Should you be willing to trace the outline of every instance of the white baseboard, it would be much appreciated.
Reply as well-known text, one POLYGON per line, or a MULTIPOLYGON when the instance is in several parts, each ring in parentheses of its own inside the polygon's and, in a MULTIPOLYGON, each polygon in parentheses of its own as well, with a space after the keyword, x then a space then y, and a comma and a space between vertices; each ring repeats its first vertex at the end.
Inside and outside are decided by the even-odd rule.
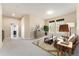
POLYGON ((0 48, 4 47, 3 46, 3 43, 1 41, 0 43, 0 48))
POLYGON ((20 39, 29 40, 33 38, 23 38, 21 37, 15 38, 5 37, 7 38, 3 38, 8 40, 15 39, 20 39))
POLYGON ((31 40, 33 38, 23 38, 21 39, 27 40, 31 40))

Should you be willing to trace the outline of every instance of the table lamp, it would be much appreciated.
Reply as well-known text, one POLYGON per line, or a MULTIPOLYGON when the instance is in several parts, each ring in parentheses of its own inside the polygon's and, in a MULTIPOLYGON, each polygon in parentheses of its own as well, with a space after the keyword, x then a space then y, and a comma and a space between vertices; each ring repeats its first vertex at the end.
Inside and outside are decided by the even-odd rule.
MULTIPOLYGON (((59 32, 67 32, 67 35, 69 31, 69 29, 68 24, 62 24, 64 25, 60 25, 59 28, 59 32)), ((65 36, 61 36, 65 38, 64 39, 69 37, 67 36, 69 35, 65 36)))

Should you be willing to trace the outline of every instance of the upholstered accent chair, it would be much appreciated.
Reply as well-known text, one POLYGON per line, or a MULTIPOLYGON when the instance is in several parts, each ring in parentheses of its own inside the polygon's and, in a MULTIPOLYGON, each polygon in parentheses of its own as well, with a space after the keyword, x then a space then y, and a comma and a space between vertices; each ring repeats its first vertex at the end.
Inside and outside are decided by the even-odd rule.
POLYGON ((76 48, 79 43, 78 36, 76 34, 72 34, 69 38, 68 41, 72 42, 73 43, 72 50, 71 52, 67 51, 69 55, 72 54, 74 54, 74 52, 76 48))

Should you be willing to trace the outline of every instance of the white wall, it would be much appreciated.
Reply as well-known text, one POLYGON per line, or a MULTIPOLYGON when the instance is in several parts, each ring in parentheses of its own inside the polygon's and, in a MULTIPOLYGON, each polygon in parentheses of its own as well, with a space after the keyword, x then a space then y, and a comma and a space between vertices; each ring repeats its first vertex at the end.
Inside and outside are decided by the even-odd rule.
POLYGON ((18 32, 19 31, 18 35, 20 36, 20 19, 18 19, 10 17, 3 16, 3 23, 2 21, 3 25, 2 23, 4 32, 4 38, 9 39, 11 36, 11 23, 16 24, 19 26, 18 32))
POLYGON ((79 4, 77 4, 76 10, 77 14, 76 12, 77 19, 76 24, 77 22, 76 26, 77 24, 77 30, 76 28, 78 36, 79 34, 79 4))
POLYGON ((25 15, 27 16, 23 16, 21 20, 21 37, 24 39, 30 39, 30 31, 29 28, 30 30, 29 24, 30 26, 29 20, 30 22, 29 15, 25 15))
POLYGON ((70 32, 75 33, 76 33, 76 11, 69 13, 64 15, 55 17, 50 19, 45 20, 45 24, 47 24, 48 26, 49 22, 49 21, 54 20, 63 19, 64 17, 64 22, 67 23, 74 23, 75 25, 75 27, 71 29, 73 30, 70 32))
MULTIPOLYGON (((33 26, 38 25, 41 27, 44 25, 44 20, 41 19, 37 17, 29 15, 24 15, 26 16, 22 17, 21 22, 21 37, 25 39, 33 39, 34 37, 33 32, 32 28, 33 30, 33 26)), ((39 36, 40 36, 40 35, 39 34, 39 36)))
POLYGON ((2 46, 2 7, 0 3, 0 49, 2 46))
MULTIPOLYGON (((36 27, 34 26, 39 25, 41 29, 44 25, 44 20, 38 17, 34 16, 30 16, 30 36, 33 40, 34 36, 33 27, 36 27)), ((44 35, 44 32, 42 31, 38 31, 37 33, 37 37, 40 37, 44 35)))
POLYGON ((21 20, 21 36, 24 40, 24 27, 25 29, 24 20, 24 16, 21 20))
POLYGON ((11 35, 11 26, 10 28, 11 24, 11 23, 18 24, 19 28, 18 32, 19 30, 19 36, 20 38, 20 34, 22 38, 25 39, 29 39, 33 38, 34 34, 33 36, 33 31, 32 30, 33 26, 38 25, 36 24, 40 25, 41 28, 44 24, 44 20, 41 19, 37 17, 28 15, 23 16, 21 19, 18 19, 10 17, 3 16, 3 28, 5 35, 4 35, 6 39, 9 39, 11 35))

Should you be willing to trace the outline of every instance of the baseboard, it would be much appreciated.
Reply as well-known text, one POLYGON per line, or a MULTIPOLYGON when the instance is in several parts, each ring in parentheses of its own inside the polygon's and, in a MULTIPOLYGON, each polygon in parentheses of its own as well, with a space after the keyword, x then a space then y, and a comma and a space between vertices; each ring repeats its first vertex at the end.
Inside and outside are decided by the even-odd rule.
POLYGON ((27 40, 31 40, 33 38, 23 38, 21 39, 27 40))
POLYGON ((0 43, 0 48, 4 47, 3 46, 3 43, 1 41, 0 43))
POLYGON ((4 40, 7 39, 5 40, 10 40, 12 38, 8 37, 5 37, 4 40))

